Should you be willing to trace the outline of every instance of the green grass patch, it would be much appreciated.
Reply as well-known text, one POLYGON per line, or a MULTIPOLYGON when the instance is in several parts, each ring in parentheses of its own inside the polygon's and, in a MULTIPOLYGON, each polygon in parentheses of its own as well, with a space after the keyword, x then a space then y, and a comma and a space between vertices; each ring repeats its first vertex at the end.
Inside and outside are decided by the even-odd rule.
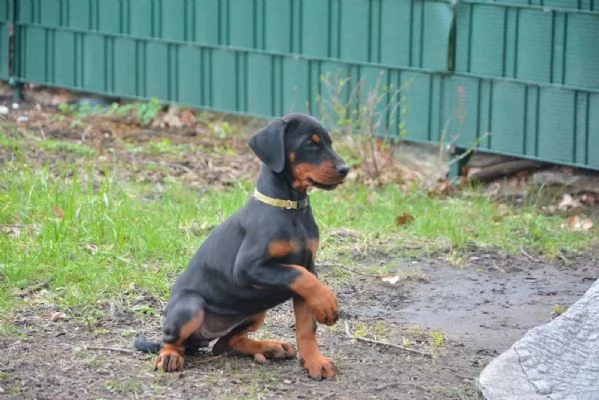
POLYGON ((69 153, 86 157, 96 156, 99 154, 96 149, 87 145, 66 140, 51 139, 37 140, 30 139, 28 144, 23 137, 13 137, 9 136, 4 133, 0 133, 0 147, 6 149, 15 153, 19 156, 23 156, 23 151, 29 147, 36 147, 56 154, 61 153, 69 153))
MULTIPOLYGON (((97 301, 105 299, 113 300, 140 291, 165 298, 175 277, 187 264, 192 255, 212 228, 240 208, 251 193, 252 183, 222 191, 208 190, 202 193, 187 189, 175 182, 159 186, 141 185, 122 181, 110 175, 100 177, 91 172, 78 172, 68 165, 61 171, 30 167, 24 162, 15 161, 4 164, 0 174, 0 320, 19 304, 15 293, 47 281, 48 290, 39 293, 43 300, 67 309, 76 309, 93 320, 97 301)), ((419 243, 423 251, 449 250, 458 255, 468 247, 497 247, 517 254, 523 249, 552 258, 563 250, 584 250, 595 239, 592 234, 572 232, 562 229, 563 218, 544 216, 531 205, 518 210, 502 207, 473 190, 450 198, 432 198, 415 189, 405 192, 392 185, 376 190, 355 184, 348 184, 333 192, 316 191, 312 195, 314 211, 322 233, 322 257, 352 262, 351 253, 343 254, 344 246, 370 246, 383 242, 391 245, 399 257, 405 243, 419 243), (358 235, 341 242, 333 236, 338 228, 353 229, 358 235), (397 223, 400 215, 411 216, 403 223, 397 223)), ((152 309, 140 309, 139 313, 154 313, 152 309)))
POLYGON ((349 185, 340 189, 334 194, 318 192, 312 196, 316 216, 324 234, 337 227, 349 227, 362 233, 366 243, 377 238, 390 240, 400 248, 404 242, 412 243, 416 242, 432 251, 445 250, 459 252, 470 247, 498 248, 517 255, 522 249, 551 258, 556 257, 560 251, 576 251, 586 249, 594 239, 593 234, 569 231, 562 228, 564 217, 545 215, 532 203, 516 210, 507 206, 501 206, 475 189, 447 198, 430 197, 427 193, 416 189, 402 192, 396 185, 389 185, 378 190, 371 190, 363 186, 349 185))
POLYGON ((112 299, 133 290, 143 289, 159 296, 166 296, 173 278, 187 263, 190 257, 212 226, 220 222, 220 215, 230 215, 241 205, 249 192, 239 189, 227 193, 209 192, 202 194, 186 190, 174 184, 162 190, 153 187, 128 184, 108 176, 99 179, 90 173, 83 176, 67 168, 62 174, 44 169, 33 169, 23 164, 2 168, 0 175, 0 247, 0 310, 10 310, 15 292, 49 280, 51 299, 46 299, 68 308, 90 306, 102 299, 112 299))
POLYGON ((63 141, 59 140, 47 139, 39 142, 38 146, 43 149, 51 151, 57 153, 63 152, 70 153, 87 157, 97 156, 99 154, 97 150, 89 146, 82 144, 77 143, 70 141, 63 141))

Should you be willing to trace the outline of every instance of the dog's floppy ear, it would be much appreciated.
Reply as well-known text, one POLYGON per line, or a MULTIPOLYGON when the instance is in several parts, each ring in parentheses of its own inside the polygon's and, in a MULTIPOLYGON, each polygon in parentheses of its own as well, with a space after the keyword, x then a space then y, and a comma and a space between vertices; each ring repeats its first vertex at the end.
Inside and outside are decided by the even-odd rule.
POLYGON ((262 162, 275 172, 279 173, 284 170, 285 162, 285 155, 284 134, 286 126, 286 122, 281 119, 277 119, 272 121, 253 135, 248 142, 249 146, 262 162))

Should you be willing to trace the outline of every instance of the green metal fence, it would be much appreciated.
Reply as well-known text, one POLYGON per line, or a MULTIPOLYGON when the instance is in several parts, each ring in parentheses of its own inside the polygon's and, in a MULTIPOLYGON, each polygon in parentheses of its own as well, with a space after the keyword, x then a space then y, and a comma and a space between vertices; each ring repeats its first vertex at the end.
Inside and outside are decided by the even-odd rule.
POLYGON ((291 111, 306 111, 319 115, 322 111, 316 99, 330 95, 321 78, 326 73, 350 77, 353 82, 362 81, 362 91, 373 90, 380 78, 384 87, 403 87, 409 82, 406 114, 393 111, 391 134, 398 134, 402 123, 410 140, 439 143, 444 126, 459 146, 470 146, 487 131, 478 148, 488 151, 599 170, 599 0, 464 0, 453 3, 433 0, 0 0, 0 78, 117 96, 145 99, 152 97, 189 106, 270 118, 291 111), (11 75, 8 53, 9 31, 14 23, 14 64, 11 75))

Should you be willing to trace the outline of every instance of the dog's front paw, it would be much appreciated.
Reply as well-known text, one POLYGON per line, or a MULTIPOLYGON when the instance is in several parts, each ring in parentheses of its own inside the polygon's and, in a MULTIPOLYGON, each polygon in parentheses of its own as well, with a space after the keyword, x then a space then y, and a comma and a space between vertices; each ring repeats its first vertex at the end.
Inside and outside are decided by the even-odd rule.
POLYGON ((165 372, 174 372, 183 370, 184 363, 183 352, 183 348, 179 348, 171 345, 165 345, 160 351, 159 355, 155 358, 154 363, 154 370, 162 370, 165 372))
POLYGON ((308 299, 305 299, 310 310, 313 314, 317 322, 331 326, 337 322, 339 318, 339 313, 337 299, 335 295, 331 289, 323 285, 322 285, 318 291, 308 299))
POLYGON ((337 367, 335 365, 332 359, 321 354, 317 353, 309 357, 299 359, 303 368, 306 369, 310 377, 314 379, 333 379, 338 373, 337 367))

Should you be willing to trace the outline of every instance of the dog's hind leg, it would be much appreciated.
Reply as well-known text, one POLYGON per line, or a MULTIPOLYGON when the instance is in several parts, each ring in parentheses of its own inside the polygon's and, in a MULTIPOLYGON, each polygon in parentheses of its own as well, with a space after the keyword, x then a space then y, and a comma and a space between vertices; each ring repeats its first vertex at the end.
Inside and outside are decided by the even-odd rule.
POLYGON ((264 362, 268 359, 277 359, 294 358, 296 354, 295 350, 289 342, 277 340, 257 340, 249 338, 248 334, 252 332, 256 332, 264 322, 266 316, 266 312, 257 315, 248 325, 234 331, 218 340, 213 347, 213 354, 220 354, 230 352, 248 356, 253 356, 257 362, 264 362))
POLYGON ((163 336, 160 351, 154 362, 155 369, 161 369, 167 372, 179 371, 183 369, 185 348, 186 340, 199 330, 203 322, 205 313, 204 308, 205 303, 202 297, 196 293, 187 291, 179 294, 170 300, 165 313, 165 320, 163 326, 163 336))

